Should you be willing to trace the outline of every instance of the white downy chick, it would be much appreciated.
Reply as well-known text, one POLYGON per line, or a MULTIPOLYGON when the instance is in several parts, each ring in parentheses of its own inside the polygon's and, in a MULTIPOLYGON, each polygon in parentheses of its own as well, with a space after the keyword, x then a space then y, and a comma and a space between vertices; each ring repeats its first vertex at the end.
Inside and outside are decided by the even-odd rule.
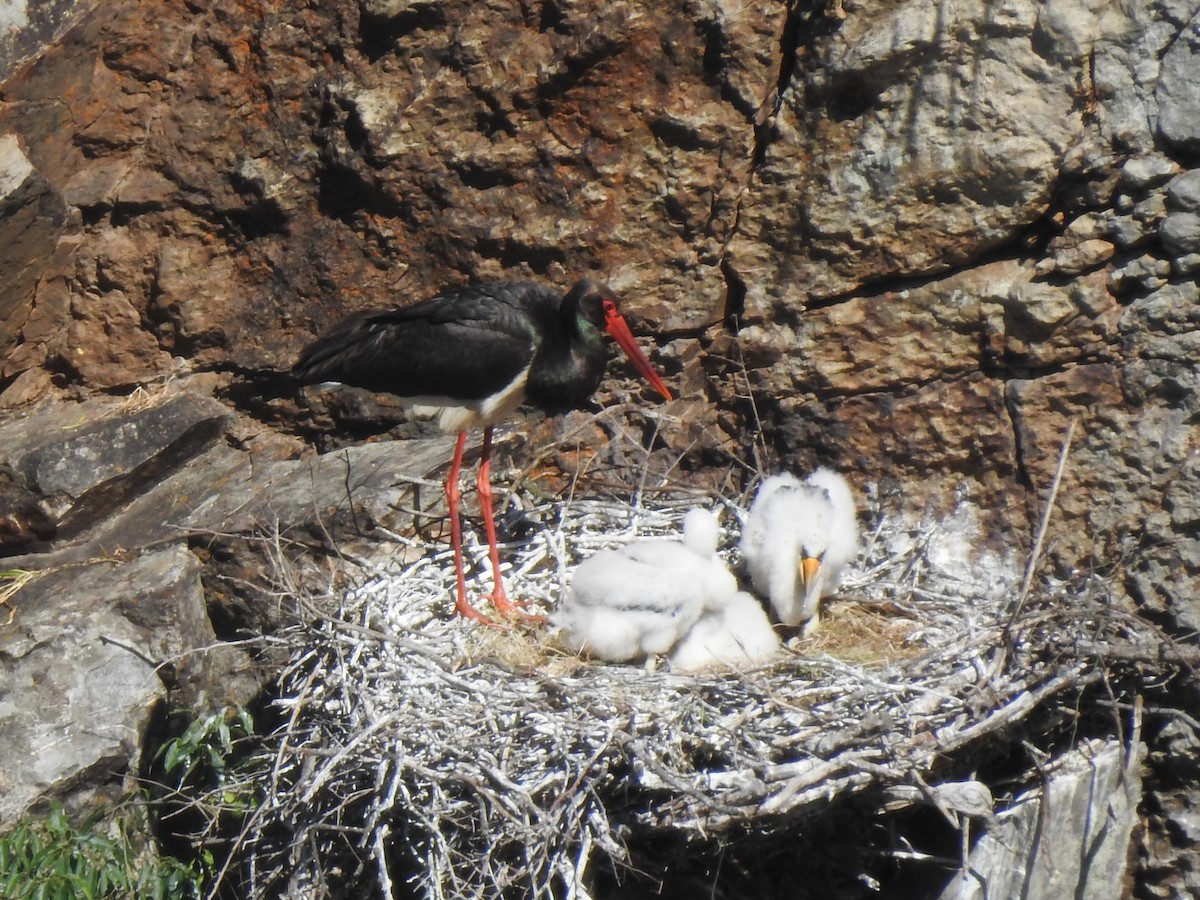
POLYGON ((787 473, 770 477, 762 484, 750 508, 740 545, 755 589, 769 600, 778 620, 791 627, 804 623, 804 632, 811 635, 819 626, 819 600, 834 593, 846 566, 858 552, 858 525, 853 495, 844 477, 823 467, 812 473, 804 482, 787 473))
POLYGON ((780 649, 781 643, 759 601, 747 592, 738 591, 726 597, 719 605, 705 610, 699 619, 673 649, 670 656, 671 669, 677 671, 693 671, 713 666, 741 669, 765 663, 780 649))
POLYGON ((713 513, 695 508, 685 516, 682 540, 662 538, 639 540, 621 548, 600 551, 575 567, 570 587, 558 609, 550 617, 553 624, 561 628, 565 642, 571 648, 608 661, 625 662, 666 653, 694 625, 710 601, 736 591, 736 581, 716 552, 721 530, 713 513))

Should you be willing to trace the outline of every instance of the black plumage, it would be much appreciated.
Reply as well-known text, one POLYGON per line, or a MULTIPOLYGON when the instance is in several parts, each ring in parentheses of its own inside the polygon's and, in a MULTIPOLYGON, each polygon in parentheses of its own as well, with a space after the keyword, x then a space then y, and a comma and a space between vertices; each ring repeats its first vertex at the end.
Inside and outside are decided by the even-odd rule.
POLYGON ((465 602, 457 512, 457 481, 468 427, 485 426, 479 484, 497 586, 492 600, 502 612, 511 607, 502 590, 492 517, 488 467, 493 425, 525 402, 552 413, 583 405, 599 385, 606 367, 607 353, 603 335, 606 330, 627 353, 640 373, 668 400, 671 394, 639 349, 617 307, 615 295, 606 287, 584 279, 563 295, 550 288, 527 281, 504 281, 453 289, 410 306, 349 316, 306 349, 293 368, 293 376, 305 383, 336 382, 399 396, 423 412, 438 414, 441 429, 460 435, 447 484, 459 576, 459 613, 483 618, 465 602))
POLYGON ((301 382, 337 382, 405 397, 444 397, 461 400, 480 400, 506 385, 533 361, 539 332, 554 329, 563 298, 552 290, 529 282, 500 282, 451 290, 404 308, 358 313, 342 321, 306 350, 292 371, 301 382))

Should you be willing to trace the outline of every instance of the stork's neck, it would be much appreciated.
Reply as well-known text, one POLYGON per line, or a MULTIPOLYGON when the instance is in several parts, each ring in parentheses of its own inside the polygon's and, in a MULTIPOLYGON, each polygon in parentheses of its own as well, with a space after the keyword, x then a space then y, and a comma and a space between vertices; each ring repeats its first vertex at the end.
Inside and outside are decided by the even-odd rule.
POLYGON ((578 305, 568 295, 555 315, 540 323, 541 329, 527 384, 527 395, 530 401, 551 411, 575 408, 584 404, 595 390, 603 376, 607 360, 607 351, 603 334, 596 326, 578 314, 578 305))

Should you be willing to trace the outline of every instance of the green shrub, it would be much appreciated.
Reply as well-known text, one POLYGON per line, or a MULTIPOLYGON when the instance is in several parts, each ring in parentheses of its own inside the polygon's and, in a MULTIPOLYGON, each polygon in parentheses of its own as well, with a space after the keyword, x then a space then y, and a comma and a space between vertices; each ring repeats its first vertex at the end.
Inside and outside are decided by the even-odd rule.
POLYGON ((55 804, 44 819, 27 818, 0 839, 0 896, 6 900, 171 900, 203 897, 204 865, 200 863, 184 864, 171 857, 160 857, 147 849, 148 839, 137 827, 131 827, 131 815, 119 813, 106 824, 97 814, 75 825, 60 804, 55 804))

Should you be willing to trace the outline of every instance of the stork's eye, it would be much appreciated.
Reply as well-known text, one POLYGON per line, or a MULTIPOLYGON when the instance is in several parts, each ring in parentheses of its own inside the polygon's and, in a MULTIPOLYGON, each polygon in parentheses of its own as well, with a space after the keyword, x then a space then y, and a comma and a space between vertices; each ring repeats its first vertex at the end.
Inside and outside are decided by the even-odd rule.
POLYGON ((594 294, 590 294, 583 297, 578 306, 578 315, 598 328, 604 328, 608 315, 608 302, 594 294))

